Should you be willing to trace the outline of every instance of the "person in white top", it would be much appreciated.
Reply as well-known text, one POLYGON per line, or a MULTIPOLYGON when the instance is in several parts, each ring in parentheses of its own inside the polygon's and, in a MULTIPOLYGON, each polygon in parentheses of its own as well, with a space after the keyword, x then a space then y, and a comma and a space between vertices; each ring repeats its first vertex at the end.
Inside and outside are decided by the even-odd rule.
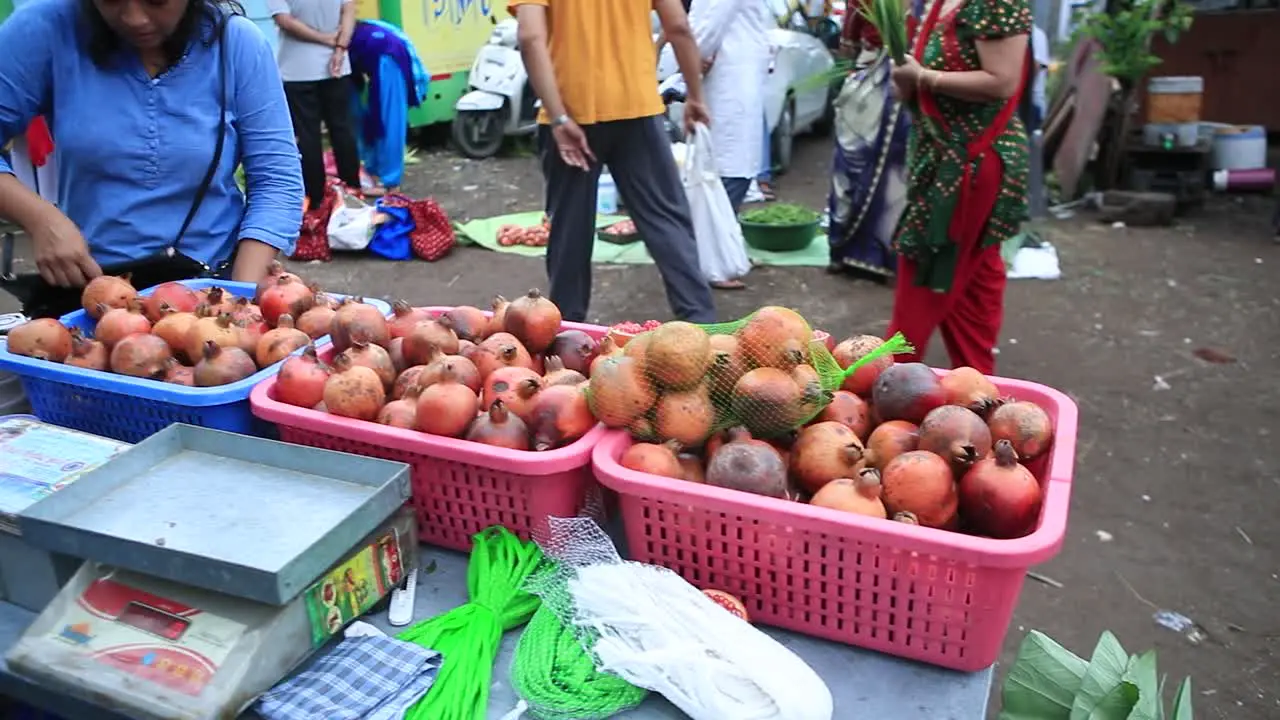
POLYGON ((274 21, 280 32, 277 60, 299 146, 304 185, 311 208, 321 207, 325 196, 326 178, 321 130, 322 125, 327 128, 339 177, 354 193, 361 189, 359 155, 352 104, 353 87, 347 48, 355 26, 355 5, 353 0, 267 0, 274 21))
POLYGON ((1047 113, 1046 82, 1046 75, 1052 60, 1047 34, 1038 26, 1033 26, 1031 41, 1032 55, 1035 65, 1035 72, 1031 90, 1033 109, 1033 126, 1029 129, 1033 131, 1041 128, 1047 113))

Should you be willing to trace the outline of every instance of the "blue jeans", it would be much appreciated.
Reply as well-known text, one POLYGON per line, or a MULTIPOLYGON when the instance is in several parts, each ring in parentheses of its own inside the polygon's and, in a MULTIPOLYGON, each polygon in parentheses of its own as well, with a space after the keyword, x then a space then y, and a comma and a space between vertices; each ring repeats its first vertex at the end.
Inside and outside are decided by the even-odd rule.
POLYGON ((762 152, 763 166, 757 178, 758 181, 770 182, 772 177, 771 148, 771 140, 768 125, 767 116, 763 116, 763 145, 762 152))
POLYGON ((721 180, 735 215, 742 205, 749 190, 752 180, 751 178, 742 178, 722 177, 721 180))

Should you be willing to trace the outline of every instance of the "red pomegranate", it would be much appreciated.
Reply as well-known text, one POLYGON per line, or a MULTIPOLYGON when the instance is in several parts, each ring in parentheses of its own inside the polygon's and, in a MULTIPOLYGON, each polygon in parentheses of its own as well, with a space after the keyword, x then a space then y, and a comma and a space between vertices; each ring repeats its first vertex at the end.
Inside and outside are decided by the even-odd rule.
POLYGON ((905 421, 895 420, 883 423, 873 430, 866 443, 866 461, 868 466, 882 471, 893 459, 904 453, 919 449, 919 426, 905 421))
POLYGON ((864 465, 864 448, 854 431, 840 422, 820 422, 803 428, 791 447, 791 476, 807 492, 816 493, 829 482, 838 478, 855 478, 864 465))
POLYGON ((109 365, 111 370, 119 374, 142 378, 159 379, 163 377, 166 371, 166 363, 172 357, 171 350, 164 341, 154 335, 139 333, 122 338, 111 350, 109 365))
POLYGON ((319 361, 314 345, 308 345, 302 354, 287 358, 280 367, 274 391, 274 398, 279 401, 300 407, 310 408, 323 401, 325 384, 330 374, 329 368, 319 361))
POLYGON ((204 356, 194 367, 194 379, 197 387, 209 387, 229 384, 246 378, 258 371, 252 358, 240 347, 222 347, 212 341, 207 341, 205 347, 204 356))
POLYGON ((333 371, 326 381, 323 389, 322 400, 327 412, 336 415, 370 421, 375 420, 385 401, 385 390, 382 380, 375 371, 367 367, 354 365, 344 356, 340 354, 333 359, 333 371))
POLYGON ((391 339, 405 337, 420 322, 433 320, 434 316, 424 308, 415 308, 404 300, 398 300, 393 303, 393 317, 387 322, 391 339))
POLYGON ((1030 471, 1019 463, 1017 455, 1010 441, 1002 439, 996 443, 993 457, 981 460, 964 475, 959 484, 959 508, 966 526, 974 532, 996 538, 1007 539, 1025 536, 1033 529, 1039 517, 1043 498, 1041 487, 1030 471))
MULTIPOLYGON (((864 397, 870 397, 875 382, 881 373, 895 363, 893 355, 885 355, 863 365, 845 378, 842 389, 864 397)), ((885 343, 884 339, 871 335, 857 335, 839 342, 831 353, 841 368, 846 370, 867 355, 885 343)))
POLYGON ((1018 401, 1000 405, 989 415, 988 422, 994 441, 1008 440, 1019 457, 1025 461, 1038 457, 1051 447, 1054 435, 1052 421, 1046 412, 1037 404, 1026 401, 1018 401))
POLYGON ((151 323, 142 313, 142 303, 135 298, 129 302, 127 308, 103 308, 102 313, 94 332, 95 338, 110 348, 126 336, 137 333, 150 333, 152 329, 151 323))
POLYGON ((262 292, 258 299, 258 304, 261 309, 261 314, 268 325, 274 327, 277 323, 278 317, 286 313, 298 318, 315 304, 315 291, 303 283, 286 275, 277 276, 275 283, 262 292))
POLYGON ((448 311, 445 316, 451 327, 460 339, 476 343, 481 341, 490 334, 489 329, 490 320, 488 315, 478 308, 470 306, 458 306, 448 311))
POLYGON ((131 284, 127 275, 121 277, 102 275, 89 281, 82 293, 82 306, 91 318, 99 321, 106 311, 115 308, 124 309, 128 307, 131 301, 137 298, 137 291, 131 284))
POLYGON ((953 529, 956 525, 958 510, 958 499, 954 474, 948 462, 938 455, 922 450, 916 450, 902 454, 889 463, 882 473, 882 498, 888 512, 894 514, 904 511, 912 513, 918 518, 920 524, 928 527, 953 529))
POLYGON ((13 354, 62 363, 73 351, 73 337, 71 332, 56 319, 48 318, 38 318, 19 325, 9 332, 7 339, 7 350, 13 354))
POLYGON ((157 323, 166 313, 165 307, 173 311, 189 313, 194 311, 199 302, 196 293, 189 288, 177 282, 170 282, 157 286, 143 301, 144 315, 153 323, 157 323))
POLYGON ((971 367, 963 366, 952 370, 940 378, 940 383, 946 396, 947 403, 968 408, 984 418, 1000 403, 999 389, 985 375, 971 367))
POLYGON ((633 443, 618 460, 620 465, 633 471, 677 479, 683 479, 684 473, 678 457, 679 445, 673 441, 662 444, 644 443, 633 443))
POLYGON ((868 403, 858 395, 846 390, 837 390, 832 395, 832 400, 812 422, 824 422, 831 421, 838 422, 847 426, 864 442, 868 439, 872 429, 871 409, 868 403))
POLYGON ((102 342, 84 337, 77 329, 72 334, 72 348, 71 353, 65 357, 65 364, 86 369, 100 370, 107 370, 109 366, 109 354, 107 348, 102 342))
POLYGON ((387 320, 377 308, 364 302, 362 298, 345 298, 335 312, 330 329, 331 340, 336 351, 340 352, 350 347, 352 338, 358 330, 372 343, 385 347, 391 341, 390 332, 387 320))
POLYGON ((408 389, 402 398, 392 400, 382 407, 375 421, 380 424, 403 429, 415 429, 418 398, 423 388, 415 386, 408 389))
POLYGON ((919 428, 919 449, 935 453, 951 462, 953 469, 959 477, 975 463, 989 454, 992 446, 992 437, 987 425, 977 413, 966 408, 954 405, 945 405, 928 412, 919 428))
POLYGON ((514 450, 531 450, 530 434, 526 425, 519 417, 509 412, 501 400, 495 400, 489 407, 488 412, 483 412, 474 420, 464 439, 471 441, 514 450))
POLYGON ((462 437, 475 418, 479 409, 479 401, 476 395, 470 388, 458 382, 450 366, 446 366, 440 381, 423 389, 419 397, 416 419, 416 428, 422 432, 449 437, 462 437))
POLYGON ((525 296, 518 298, 507 306, 503 326, 505 331, 518 339, 530 353, 542 353, 550 347, 560 329, 562 318, 560 310, 553 302, 542 296, 539 290, 533 288, 525 296))

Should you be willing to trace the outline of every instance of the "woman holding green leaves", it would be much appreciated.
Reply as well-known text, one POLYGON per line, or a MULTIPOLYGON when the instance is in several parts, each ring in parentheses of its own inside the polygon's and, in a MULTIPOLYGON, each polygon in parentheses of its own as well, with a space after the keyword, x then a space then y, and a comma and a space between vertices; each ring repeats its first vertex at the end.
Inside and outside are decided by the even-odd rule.
POLYGON ((1018 233, 1027 206, 1028 148, 1025 129, 1015 112, 1025 84, 1028 40, 1033 21, 1027 0, 935 0, 913 37, 911 52, 891 71, 896 95, 908 103, 914 112, 908 162, 908 203, 895 235, 899 259, 893 316, 887 336, 901 331, 915 348, 915 361, 923 356, 934 330, 940 328, 953 366, 967 365, 990 375, 995 370, 994 351, 1002 322, 1006 272, 1000 253, 1000 243, 1018 233))

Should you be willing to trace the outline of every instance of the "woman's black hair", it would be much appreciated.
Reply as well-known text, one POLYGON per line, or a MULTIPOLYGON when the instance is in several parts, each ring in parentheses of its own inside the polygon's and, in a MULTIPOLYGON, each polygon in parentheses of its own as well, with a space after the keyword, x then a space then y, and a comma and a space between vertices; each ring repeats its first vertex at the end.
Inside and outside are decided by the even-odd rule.
MULTIPOLYGON (((198 39, 210 47, 216 39, 215 29, 222 15, 246 15, 245 10, 238 0, 187 0, 188 6, 173 32, 162 45, 169 67, 175 65, 187 52, 191 44, 198 39), (201 22, 207 18, 209 23, 201 22)), ((107 65, 124 49, 124 41, 111 29, 95 6, 93 0, 81 0, 82 13, 87 31, 88 52, 93 62, 100 67, 107 65)))

